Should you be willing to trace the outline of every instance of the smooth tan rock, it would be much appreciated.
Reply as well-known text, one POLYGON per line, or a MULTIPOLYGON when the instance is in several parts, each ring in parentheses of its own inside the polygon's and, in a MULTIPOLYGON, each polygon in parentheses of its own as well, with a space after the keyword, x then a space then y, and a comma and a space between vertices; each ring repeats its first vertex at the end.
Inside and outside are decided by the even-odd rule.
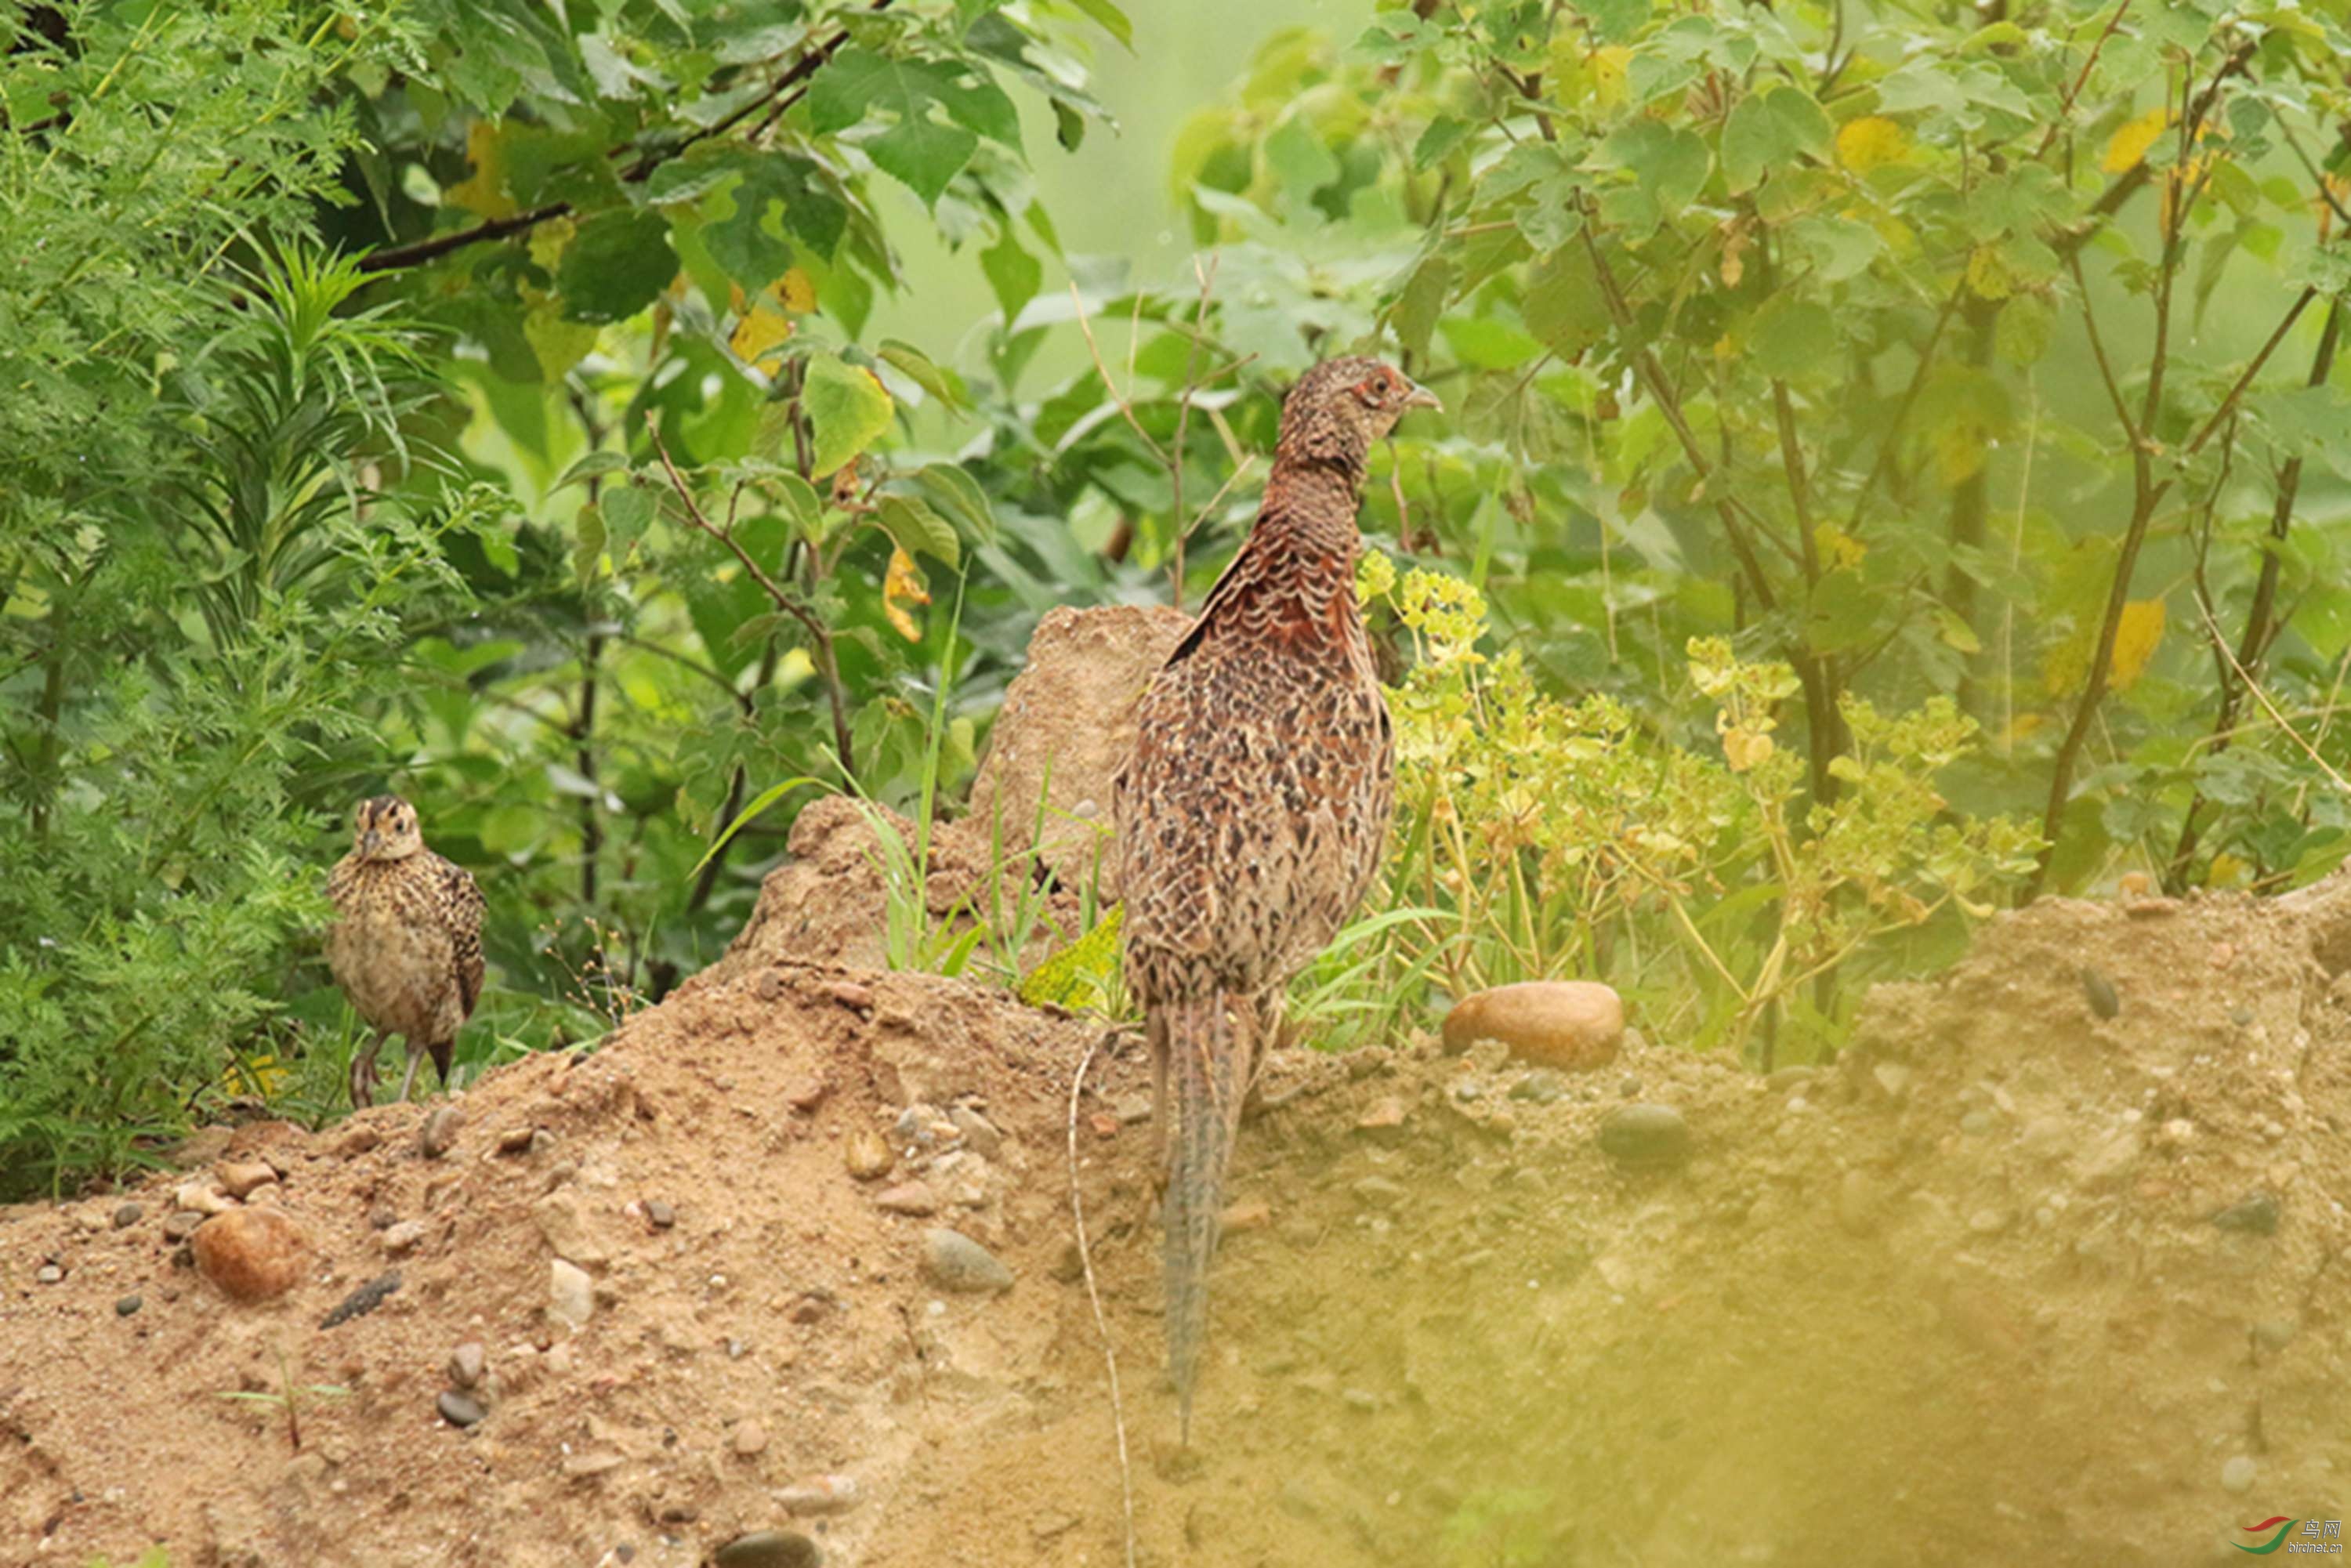
POLYGON ((1614 1060, 1625 1030, 1623 1002, 1613 988, 1598 982, 1536 980, 1479 991, 1458 1002, 1444 1023, 1444 1040, 1448 1050, 1459 1051, 1479 1040, 1498 1040, 1518 1059, 1567 1071, 1592 1071, 1614 1060))
POLYGON ((895 1163, 895 1155, 885 1136, 877 1129, 862 1127, 852 1131, 845 1141, 844 1162, 850 1174, 859 1181, 872 1181, 887 1174, 895 1163))
POLYGON ((299 1281, 308 1255, 308 1243, 300 1227, 279 1207, 238 1207, 207 1219, 194 1233, 191 1242, 200 1272, 233 1299, 251 1303, 269 1300, 284 1293, 299 1281))
POLYGON ((258 1186, 277 1180, 277 1173, 267 1163, 258 1160, 230 1160, 218 1165, 214 1173, 219 1184, 230 1197, 244 1200, 258 1186))
POLYGON ((190 1181, 179 1185, 174 1195, 175 1208, 209 1216, 214 1216, 226 1212, 235 1207, 234 1201, 212 1183, 190 1181))

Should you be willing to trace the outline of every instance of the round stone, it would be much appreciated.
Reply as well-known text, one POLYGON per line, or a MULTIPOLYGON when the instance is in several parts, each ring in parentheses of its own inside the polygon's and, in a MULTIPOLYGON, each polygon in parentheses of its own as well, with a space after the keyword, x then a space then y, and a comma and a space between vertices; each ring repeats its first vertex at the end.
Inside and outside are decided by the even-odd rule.
POLYGON ((470 1394, 457 1390, 445 1390, 438 1396, 437 1405, 440 1415, 451 1425, 463 1428, 475 1425, 485 1418, 486 1413, 477 1400, 470 1394))
POLYGON ((761 1530, 739 1536, 718 1548, 713 1559, 717 1568, 819 1568, 823 1555, 814 1541, 794 1530, 761 1530))
POLYGON ((126 1317, 132 1315, 139 1312, 143 1304, 142 1298, 137 1294, 131 1294, 120 1298, 114 1305, 118 1316, 126 1317))
POLYGON ((1609 985, 1585 981, 1532 981, 1490 988, 1460 999, 1447 1016, 1442 1031, 1447 1049, 1459 1052, 1479 1040, 1497 1040, 1520 1060, 1568 1071, 1589 1071, 1604 1065, 1615 1058, 1625 1030, 1622 998, 1609 985))
POLYGON ((943 1289, 962 1293, 991 1293, 1010 1288, 1014 1281, 1012 1274, 1000 1260, 974 1239, 948 1228, 932 1228, 925 1232, 923 1274, 943 1289))
POLYGON ((1687 1163, 1691 1154, 1691 1133, 1682 1113, 1671 1106, 1649 1103, 1636 1103, 1614 1108, 1603 1121, 1597 1138, 1604 1155, 1622 1168, 1637 1171, 1659 1171, 1677 1168, 1687 1163))
POLYGON ((114 1228, 126 1228, 137 1223, 143 1216, 143 1207, 139 1203, 127 1201, 117 1207, 110 1217, 114 1228))
POLYGON ((283 1294, 299 1281, 308 1254, 308 1241, 300 1227, 279 1207, 238 1207, 204 1221, 194 1232, 192 1244, 198 1270, 232 1299, 248 1302, 266 1301, 283 1294))

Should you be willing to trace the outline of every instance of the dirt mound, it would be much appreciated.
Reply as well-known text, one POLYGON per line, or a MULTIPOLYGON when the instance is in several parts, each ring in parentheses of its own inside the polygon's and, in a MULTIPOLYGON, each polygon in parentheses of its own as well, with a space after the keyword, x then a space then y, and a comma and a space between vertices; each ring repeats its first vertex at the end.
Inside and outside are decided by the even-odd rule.
MULTIPOLYGON (((1134 700, 1191 621, 1165 606, 1055 609, 1043 618, 1029 645, 1021 672, 1011 683, 974 784, 969 811, 935 832, 923 873, 925 911, 949 933, 968 928, 973 911, 1002 910, 1027 896, 1042 902, 1021 962, 1031 966, 1081 930, 1082 894, 1091 887, 1098 909, 1116 900, 1114 857, 1108 855, 1111 776, 1133 741, 1134 700)), ((886 809, 837 797, 810 803, 793 823, 787 862, 766 877, 754 914, 712 972, 723 977, 763 962, 794 960, 880 967, 888 964, 887 894, 893 858, 883 835, 904 847, 916 843, 913 823, 886 809)))
MULTIPOLYGON (((1566 1079, 1433 1048, 1281 1056, 1239 1152, 1193 1451, 1179 1453, 1163 1378, 1139 1052, 1105 1051, 1074 1124, 1134 1453, 1141 1561, 1155 1564, 2178 1563, 2232 1560, 2231 1527, 2273 1516, 2345 1516, 2345 1129, 2351 1113, 2351 1028, 2331 962, 2350 895, 2294 904, 2213 898, 2146 913, 2060 901, 1998 920, 1950 976, 1881 991, 1838 1065, 1758 1080, 1664 1045, 1636 1043, 1600 1075, 1566 1079), (1633 1172, 1600 1153, 1600 1132, 1638 1103, 1658 1162, 1633 1172)), ((235 1306, 174 1258, 172 1177, 129 1193, 144 1212, 116 1228, 117 1195, 0 1215, 0 1563, 127 1562, 161 1541, 174 1564, 697 1564, 747 1530, 799 1530, 838 1564, 1119 1563, 1119 1476, 1099 1343, 1070 1250, 1068 1085, 1098 1030, 944 979, 747 961, 695 980, 588 1057, 538 1057, 485 1079, 444 1155, 420 1152, 421 1107, 384 1107, 314 1137, 283 1124, 246 1127, 208 1158, 266 1159, 314 1258, 305 1281, 274 1304, 235 1306), (1010 1270, 1002 1291, 938 1253, 951 1227, 1010 1270), (453 1351, 484 1347, 474 1406, 451 1403, 453 1351), (333 1309, 393 1269, 400 1286, 330 1328, 333 1309), (299 1399, 298 1452, 278 1396, 290 1385, 347 1387, 299 1399)))

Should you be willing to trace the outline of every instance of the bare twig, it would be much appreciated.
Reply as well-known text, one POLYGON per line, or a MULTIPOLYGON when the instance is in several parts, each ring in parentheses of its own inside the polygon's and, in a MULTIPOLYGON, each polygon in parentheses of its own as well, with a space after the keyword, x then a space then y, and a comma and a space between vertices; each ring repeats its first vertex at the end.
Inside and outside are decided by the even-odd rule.
POLYGON ((2093 44, 2078 72, 2064 94, 2056 115, 2053 117, 2042 141, 2032 155, 2035 160, 2045 154, 2064 128, 2075 102, 2108 39, 2116 33, 2134 0, 2122 0, 2093 44))
POLYGON ((1066 1125, 1068 1167, 1076 1246, 1093 1319, 1101 1341, 1107 1375, 1120 1472, 1123 1531, 1123 1553, 1126 1568, 1135 1568, 1136 1559, 1133 1477, 1117 1363, 1092 1261, 1078 1167, 1078 1115, 1085 1078, 1104 1036, 1098 1035, 1090 1040, 1072 1078, 1066 1125))
POLYGON ((844 691, 841 682, 831 632, 811 608, 775 580, 732 534, 715 526, 703 512, 668 452, 655 419, 647 418, 645 429, 689 524, 726 547, 778 609, 799 623, 809 635, 811 653, 828 694, 838 758, 844 773, 852 777, 856 772, 844 691))
MULTIPOLYGON (((805 84, 851 37, 845 27, 799 57, 763 94, 707 127, 698 129, 670 146, 644 153, 618 175, 624 183, 638 183, 700 141, 726 134, 743 120, 772 106, 768 124, 805 94, 805 84)), ((374 273, 416 267, 476 244, 506 237, 573 213, 573 203, 559 201, 503 218, 493 219, 465 229, 372 252, 359 262, 362 271, 374 273)), ((871 0, 870 11, 886 10, 894 0, 871 0)))
POLYGON ((1171 481, 1171 518, 1176 529, 1172 559, 1172 605, 1179 612, 1183 607, 1185 582, 1185 546, 1190 531, 1183 505, 1185 460, 1189 421, 1196 387, 1196 361, 1211 301, 1213 283, 1219 259, 1213 252, 1204 268, 1196 254, 1192 260, 1199 294, 1193 331, 1187 350, 1184 386, 1180 396, 1173 454, 1169 467, 1171 481))
POLYGON ((2351 781, 2324 758, 2318 750, 2294 727, 2265 691, 2229 649, 2220 628, 2208 612, 2201 615, 2208 632, 2215 647, 2228 661, 2237 675, 2272 720, 2339 789, 2351 796, 2351 781))

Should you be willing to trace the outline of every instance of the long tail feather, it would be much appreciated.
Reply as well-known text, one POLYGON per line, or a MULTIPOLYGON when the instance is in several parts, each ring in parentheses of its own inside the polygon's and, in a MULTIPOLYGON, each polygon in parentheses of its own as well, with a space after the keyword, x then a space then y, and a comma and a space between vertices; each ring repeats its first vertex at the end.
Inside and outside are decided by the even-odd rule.
POLYGON ((1214 994, 1167 1005, 1166 1043, 1177 1102, 1178 1134, 1170 1147, 1168 1182, 1165 1201, 1165 1314, 1171 1373, 1178 1393, 1184 1441, 1187 1444, 1193 1394, 1207 1338, 1207 1271, 1217 1240, 1233 1124, 1229 1111, 1237 1092, 1234 1030, 1222 997, 1214 994))

